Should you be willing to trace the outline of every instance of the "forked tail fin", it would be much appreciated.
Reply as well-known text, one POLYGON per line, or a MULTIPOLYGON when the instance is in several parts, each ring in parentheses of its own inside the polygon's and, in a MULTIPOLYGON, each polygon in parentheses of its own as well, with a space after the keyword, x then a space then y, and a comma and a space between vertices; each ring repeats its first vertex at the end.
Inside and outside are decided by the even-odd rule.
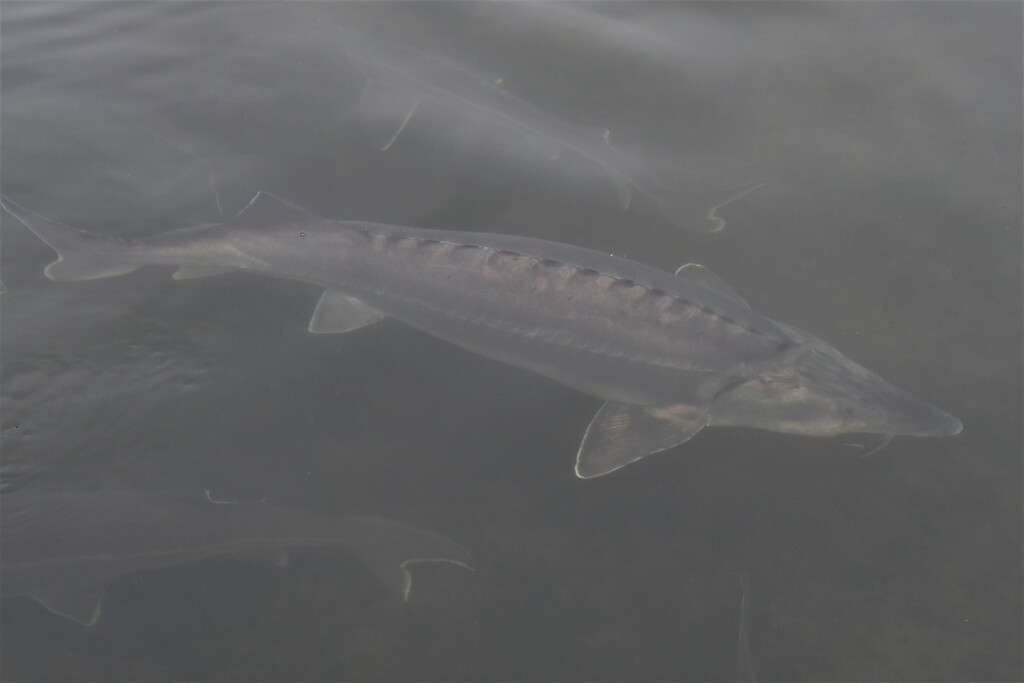
POLYGON ((129 273, 139 268, 142 264, 118 261, 118 255, 126 251, 127 242, 119 238, 92 233, 58 223, 22 207, 5 196, 0 195, 0 208, 26 226, 38 237, 57 252, 58 258, 47 266, 44 272, 49 279, 56 281, 74 281, 105 278, 129 273))

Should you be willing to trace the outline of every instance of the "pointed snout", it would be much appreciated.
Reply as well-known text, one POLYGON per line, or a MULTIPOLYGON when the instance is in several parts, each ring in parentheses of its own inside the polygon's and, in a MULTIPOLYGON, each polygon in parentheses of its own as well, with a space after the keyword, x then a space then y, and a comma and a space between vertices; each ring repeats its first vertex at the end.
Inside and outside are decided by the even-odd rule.
POLYGON ((930 436, 934 437, 951 436, 961 432, 963 426, 959 419, 935 406, 912 395, 892 385, 876 375, 871 374, 873 386, 865 398, 885 410, 885 420, 891 424, 891 433, 912 436, 930 436))
POLYGON ((716 396, 709 419, 708 425, 757 427, 774 431, 812 436, 831 436, 850 433, 919 436, 950 436, 960 432, 963 426, 957 418, 895 386, 874 373, 848 359, 832 347, 809 336, 757 376, 729 387, 716 396))
POLYGON ((878 375, 855 363, 831 348, 819 349, 813 354, 819 357, 804 367, 805 376, 812 385, 817 383, 819 390, 834 396, 843 414, 843 426, 846 431, 861 431, 870 433, 912 436, 951 436, 963 430, 961 421, 935 406, 893 385, 878 375))

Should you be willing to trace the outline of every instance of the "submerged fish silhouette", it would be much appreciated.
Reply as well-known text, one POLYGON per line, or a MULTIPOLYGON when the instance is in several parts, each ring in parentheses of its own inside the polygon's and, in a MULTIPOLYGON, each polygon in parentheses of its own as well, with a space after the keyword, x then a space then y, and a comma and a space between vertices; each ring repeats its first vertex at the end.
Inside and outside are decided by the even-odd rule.
POLYGON ((811 436, 863 433, 884 435, 947 436, 961 431, 959 420, 897 388, 809 334, 759 315, 709 270, 689 263, 674 274, 588 249, 531 238, 504 235, 419 229, 316 218, 279 199, 261 192, 239 215, 222 225, 187 228, 133 240, 100 235, 57 224, 4 199, 3 206, 59 253, 44 273, 60 282, 124 275, 146 264, 177 265, 176 279, 242 270, 311 283, 325 289, 308 326, 311 332, 340 333, 361 328, 387 315, 472 351, 535 372, 606 401, 588 428, 577 456, 576 474, 583 478, 601 475, 688 440, 705 426, 743 426, 811 436))
POLYGON ((219 503, 202 493, 144 493, 120 491, 89 491, 85 492, 19 492, 0 496, 0 590, 3 597, 28 595, 53 612, 88 626, 96 623, 102 612, 102 598, 113 579, 120 575, 184 564, 212 557, 263 558, 281 565, 287 564, 288 550, 296 548, 344 548, 406 600, 412 585, 407 566, 415 562, 448 562, 472 569, 469 552, 451 540, 435 533, 376 517, 334 517, 262 503, 219 503))
POLYGON ((729 188, 719 193, 694 195, 666 185, 649 167, 611 144, 611 132, 606 129, 574 124, 557 117, 509 91, 501 79, 481 73, 468 65, 405 45, 382 40, 346 30, 338 37, 344 52, 364 70, 367 79, 357 105, 361 116, 373 125, 372 133, 376 145, 382 150, 388 150, 413 118, 423 101, 439 105, 457 114, 489 123, 515 134, 549 160, 556 160, 564 149, 580 155, 602 167, 614 186, 623 210, 630 207, 634 190, 654 201, 665 216, 677 226, 696 232, 718 232, 726 225, 716 210, 761 186, 762 182, 729 188))

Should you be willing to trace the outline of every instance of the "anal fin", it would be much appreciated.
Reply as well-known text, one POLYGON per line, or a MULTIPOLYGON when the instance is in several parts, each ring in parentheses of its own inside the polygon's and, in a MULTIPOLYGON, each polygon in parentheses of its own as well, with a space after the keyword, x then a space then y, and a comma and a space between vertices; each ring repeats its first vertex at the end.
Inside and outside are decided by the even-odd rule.
POLYGON ((441 556, 435 557, 420 557, 404 558, 393 549, 380 544, 357 547, 352 551, 359 562, 371 572, 376 579, 386 585, 389 590, 404 602, 408 602, 412 590, 413 578, 409 566, 418 563, 448 563, 473 571, 473 567, 461 558, 441 556))
POLYGON ((412 117, 420 103, 420 99, 414 95, 409 94, 408 90, 376 79, 369 79, 365 85, 359 99, 359 111, 368 135, 375 146, 382 151, 387 151, 397 139, 412 117))
POLYGON ((109 579, 95 582, 87 583, 72 583, 67 585, 50 587, 38 587, 30 591, 29 595, 51 612, 60 616, 71 619, 85 626, 93 626, 101 616, 102 608, 102 599, 109 586, 109 579))

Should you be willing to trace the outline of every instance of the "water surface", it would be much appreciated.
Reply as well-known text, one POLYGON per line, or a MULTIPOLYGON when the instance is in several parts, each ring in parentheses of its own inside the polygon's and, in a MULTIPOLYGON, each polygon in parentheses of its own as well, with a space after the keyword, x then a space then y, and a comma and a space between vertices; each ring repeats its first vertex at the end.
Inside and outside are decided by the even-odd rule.
POLYGON ((962 418, 964 433, 948 440, 899 438, 869 459, 842 443, 737 429, 708 429, 683 446, 591 482, 573 476, 573 457, 597 402, 541 378, 466 353, 389 320, 342 337, 305 332, 319 293, 301 284, 234 275, 176 283, 160 267, 109 280, 54 284, 41 274, 53 252, 5 216, 2 261, 3 491, 207 489, 225 500, 261 501, 338 516, 373 515, 437 531, 471 550, 478 570, 470 576, 425 566, 412 600, 399 606, 371 582, 313 555, 279 569, 215 560, 124 577, 109 589, 103 620, 91 628, 61 620, 27 599, 5 600, 0 621, 4 679, 380 679, 720 680, 733 678, 745 575, 750 586, 749 651, 759 680, 1012 680, 1021 678, 1021 5, 1013 3, 687 3, 569 4, 94 3, 4 2, 2 27, 2 192, 39 213, 91 231, 134 236, 223 219, 265 188, 330 217, 537 236, 598 249, 671 270, 686 262, 705 263, 762 313, 814 333, 884 378, 962 418), (611 130, 611 142, 695 200, 763 180, 765 185, 719 210, 727 227, 714 235, 683 231, 640 195, 624 211, 603 168, 568 150, 552 161, 527 142, 443 109, 424 109, 385 153, 370 143, 357 106, 364 75, 338 42, 343 29, 406 43, 496 76, 509 91, 571 124, 611 130))

